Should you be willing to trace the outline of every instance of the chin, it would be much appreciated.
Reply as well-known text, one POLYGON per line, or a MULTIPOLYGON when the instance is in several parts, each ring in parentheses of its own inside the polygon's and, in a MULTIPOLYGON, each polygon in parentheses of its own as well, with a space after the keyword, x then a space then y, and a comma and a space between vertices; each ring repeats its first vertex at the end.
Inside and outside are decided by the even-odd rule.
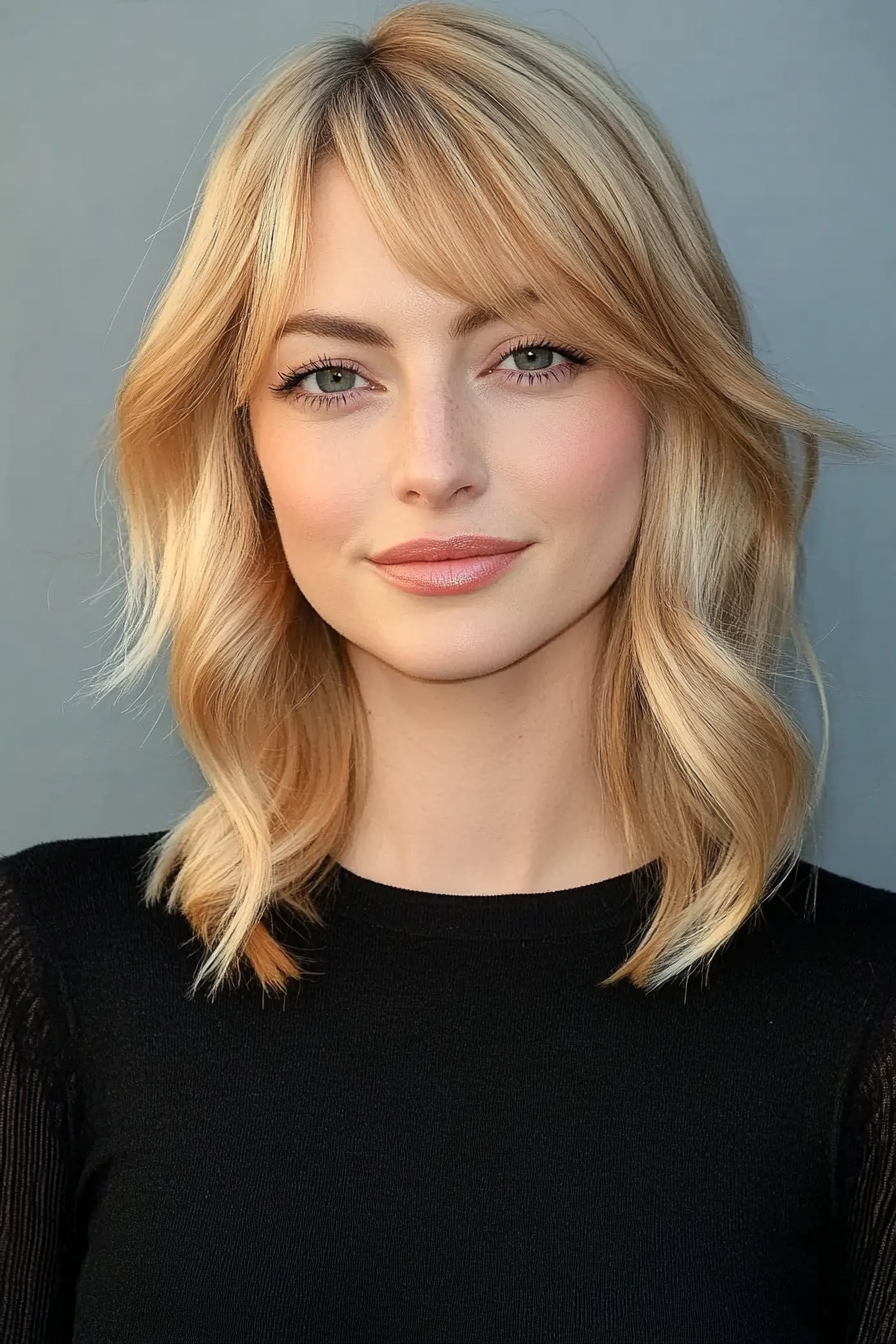
POLYGON ((371 657, 402 675, 419 680, 437 682, 467 681, 496 674, 525 658, 533 646, 521 644, 518 637, 504 646, 498 646, 494 639, 479 643, 475 640, 468 640, 461 644, 446 644, 440 648, 437 640, 431 638, 422 647, 384 647, 380 644, 350 645, 351 657, 371 657))

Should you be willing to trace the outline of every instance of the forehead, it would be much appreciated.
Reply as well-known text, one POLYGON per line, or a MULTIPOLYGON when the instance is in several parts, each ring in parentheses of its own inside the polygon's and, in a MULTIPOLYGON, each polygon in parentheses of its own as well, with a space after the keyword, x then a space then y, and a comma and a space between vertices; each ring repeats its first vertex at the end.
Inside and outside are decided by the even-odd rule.
MULTIPOLYGON (((462 340, 503 315, 492 305, 483 301, 469 302, 429 290, 402 268, 382 240, 374 224, 341 165, 331 161, 317 168, 311 198, 309 250, 303 284, 295 288, 293 309, 277 330, 277 339, 304 334, 356 341, 377 347, 394 348, 394 342, 384 327, 351 316, 358 304, 351 301, 362 283, 365 298, 409 286, 432 300, 433 305, 450 311, 448 334, 452 340, 462 340), (326 299, 328 308, 336 307, 345 311, 324 311, 317 299, 326 299), (371 287, 371 268, 379 268, 379 276, 371 287)), ((515 298, 515 308, 524 311, 538 306, 538 293, 520 277, 515 298)))

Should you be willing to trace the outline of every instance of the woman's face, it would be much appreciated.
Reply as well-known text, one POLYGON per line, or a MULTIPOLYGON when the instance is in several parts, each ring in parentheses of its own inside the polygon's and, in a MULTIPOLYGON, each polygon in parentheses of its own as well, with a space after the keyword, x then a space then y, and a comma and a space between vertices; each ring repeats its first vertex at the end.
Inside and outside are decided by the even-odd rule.
POLYGON ((552 640, 600 604, 630 555, 640 515, 647 413, 626 380, 597 361, 581 366, 555 348, 565 342, 534 310, 531 320, 496 320, 456 339, 449 328, 464 306, 418 285, 392 261, 340 167, 331 162, 319 171, 314 197, 308 273, 290 311, 334 315, 381 327, 391 344, 298 332, 282 335, 249 401, 251 430, 291 573, 308 602, 348 643, 408 676, 437 681, 472 678, 502 670, 552 640), (399 588, 369 557, 402 541, 472 532, 529 544, 500 576, 474 591, 425 594, 399 588), (286 395, 271 389, 310 363, 316 364, 286 395))

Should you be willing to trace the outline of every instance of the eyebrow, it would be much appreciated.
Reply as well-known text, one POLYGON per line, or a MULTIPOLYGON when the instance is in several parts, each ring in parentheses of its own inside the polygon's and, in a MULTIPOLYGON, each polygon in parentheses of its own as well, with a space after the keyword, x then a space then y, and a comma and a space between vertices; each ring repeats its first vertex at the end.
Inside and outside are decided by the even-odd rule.
MULTIPOLYGON (((291 334, 307 334, 346 340, 393 350, 395 344, 383 328, 360 320, 341 315, 320 313, 314 309, 291 315, 277 332, 277 341, 291 334)), ((500 313, 486 306, 472 306, 465 309, 453 319, 449 327, 449 334, 453 340, 462 339, 501 317, 500 313)), ((517 296, 522 305, 538 302, 538 295, 527 287, 517 292, 517 296)))

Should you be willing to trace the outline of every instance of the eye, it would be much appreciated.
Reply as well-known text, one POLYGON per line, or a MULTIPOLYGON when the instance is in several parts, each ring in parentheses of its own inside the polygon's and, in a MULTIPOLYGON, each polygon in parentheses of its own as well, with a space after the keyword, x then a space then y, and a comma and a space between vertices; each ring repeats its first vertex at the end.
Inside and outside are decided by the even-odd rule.
MULTIPOLYGON (((280 381, 269 388, 274 394, 300 404, 304 410, 319 407, 328 410, 362 395, 363 389, 348 386, 351 380, 363 377, 356 361, 321 356, 308 364, 280 375, 280 381), (313 375, 317 379, 317 388, 311 392, 300 385, 313 375)), ((578 366, 588 366, 594 363, 593 357, 576 348, 553 344, 547 337, 539 336, 518 341, 498 358, 491 371, 505 381, 509 379, 518 385, 524 381, 531 385, 574 377, 578 366), (501 370, 500 365, 511 358, 523 361, 515 370, 501 370), (553 359, 558 353, 564 362, 554 364, 553 359)))
POLYGON ((555 381, 576 376, 577 366, 590 366, 595 360, 585 352, 575 348, 550 343, 546 336, 535 339, 519 341, 500 358, 499 365, 511 358, 522 361, 522 368, 518 363, 516 371, 504 371, 517 385, 525 379, 529 384, 555 381), (566 362, 558 364, 551 363, 555 354, 561 355, 566 362))
POLYGON ((353 360, 332 360, 323 355, 298 369, 288 370, 270 390, 276 394, 306 403, 327 403, 338 400, 344 402, 346 393, 351 394, 355 389, 349 387, 350 379, 361 377, 359 367, 353 360), (318 388, 315 392, 303 390, 300 385, 314 374, 318 380, 318 388))
POLYGON ((503 363, 508 359, 521 359, 516 371, 520 373, 542 373, 550 371, 558 366, 552 364, 553 355, 558 354, 574 364, 583 365, 592 362, 584 352, 569 348, 540 342, 524 341, 516 344, 500 358, 499 363, 503 363))

